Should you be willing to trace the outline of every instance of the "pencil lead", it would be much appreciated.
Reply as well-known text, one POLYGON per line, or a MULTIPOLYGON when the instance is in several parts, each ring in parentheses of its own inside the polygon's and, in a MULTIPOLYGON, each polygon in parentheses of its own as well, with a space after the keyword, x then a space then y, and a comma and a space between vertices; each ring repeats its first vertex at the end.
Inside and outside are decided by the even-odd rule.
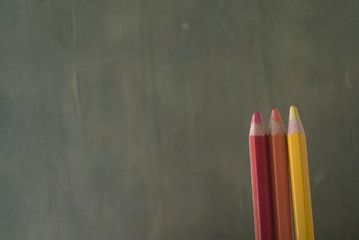
POLYGON ((252 116, 252 120, 251 122, 253 123, 260 124, 264 121, 262 121, 262 117, 260 112, 256 112, 255 113, 254 112, 252 116))
POLYGON ((290 108, 289 120, 290 119, 300 119, 298 111, 296 107, 292 105, 290 108))

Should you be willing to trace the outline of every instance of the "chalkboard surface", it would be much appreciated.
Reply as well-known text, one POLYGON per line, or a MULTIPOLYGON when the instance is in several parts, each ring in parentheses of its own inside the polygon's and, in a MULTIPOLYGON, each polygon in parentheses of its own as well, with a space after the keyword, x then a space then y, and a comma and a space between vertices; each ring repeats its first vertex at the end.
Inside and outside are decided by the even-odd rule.
POLYGON ((286 124, 290 104, 297 104, 307 136, 315 234, 317 239, 358 239, 359 201, 359 0, 344 1, 224 0, 127 0, 111 1, 82 0, 62 1, 40 0, 0 0, 0 238, 6 240, 114 240, 219 240, 254 239, 248 143, 248 134, 251 114, 259 110, 268 123, 271 108, 278 107, 286 124))

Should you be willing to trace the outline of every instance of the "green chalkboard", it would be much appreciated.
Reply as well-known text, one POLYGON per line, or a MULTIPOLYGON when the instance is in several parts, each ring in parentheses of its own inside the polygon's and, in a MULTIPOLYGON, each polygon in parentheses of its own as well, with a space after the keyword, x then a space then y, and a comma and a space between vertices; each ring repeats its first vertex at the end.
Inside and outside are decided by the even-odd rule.
POLYGON ((250 117, 253 112, 260 111, 268 123, 271 108, 278 107, 286 124, 290 104, 297 104, 307 136, 315 234, 317 239, 358 239, 359 207, 359 0, 344 1, 224 0, 63 0, 0 0, 0 238, 6 240, 219 240, 254 239, 248 139, 250 117))

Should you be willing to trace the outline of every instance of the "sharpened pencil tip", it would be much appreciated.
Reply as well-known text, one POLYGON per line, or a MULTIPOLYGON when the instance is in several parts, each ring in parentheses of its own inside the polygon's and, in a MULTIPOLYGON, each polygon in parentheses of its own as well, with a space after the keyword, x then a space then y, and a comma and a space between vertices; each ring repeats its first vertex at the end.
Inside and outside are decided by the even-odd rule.
POLYGON ((280 114, 277 108, 276 108, 272 110, 271 115, 271 120, 278 122, 282 122, 280 114))
POLYGON ((255 112, 252 116, 252 123, 260 124, 264 121, 262 121, 262 117, 260 112, 255 112))
POLYGON ((290 108, 289 120, 290 119, 300 119, 298 111, 296 107, 292 105, 290 108))

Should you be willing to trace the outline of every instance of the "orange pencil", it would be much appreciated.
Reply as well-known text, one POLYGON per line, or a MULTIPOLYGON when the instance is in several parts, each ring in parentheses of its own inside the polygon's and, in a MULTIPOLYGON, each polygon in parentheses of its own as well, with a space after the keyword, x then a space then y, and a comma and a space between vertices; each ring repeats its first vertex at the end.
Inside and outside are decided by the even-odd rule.
POLYGON ((285 240, 292 239, 290 199, 289 190, 288 165, 287 144, 285 132, 283 124, 278 109, 272 110, 268 136, 269 140, 269 157, 270 161, 271 177, 273 205, 274 225, 275 239, 280 240, 285 240))

